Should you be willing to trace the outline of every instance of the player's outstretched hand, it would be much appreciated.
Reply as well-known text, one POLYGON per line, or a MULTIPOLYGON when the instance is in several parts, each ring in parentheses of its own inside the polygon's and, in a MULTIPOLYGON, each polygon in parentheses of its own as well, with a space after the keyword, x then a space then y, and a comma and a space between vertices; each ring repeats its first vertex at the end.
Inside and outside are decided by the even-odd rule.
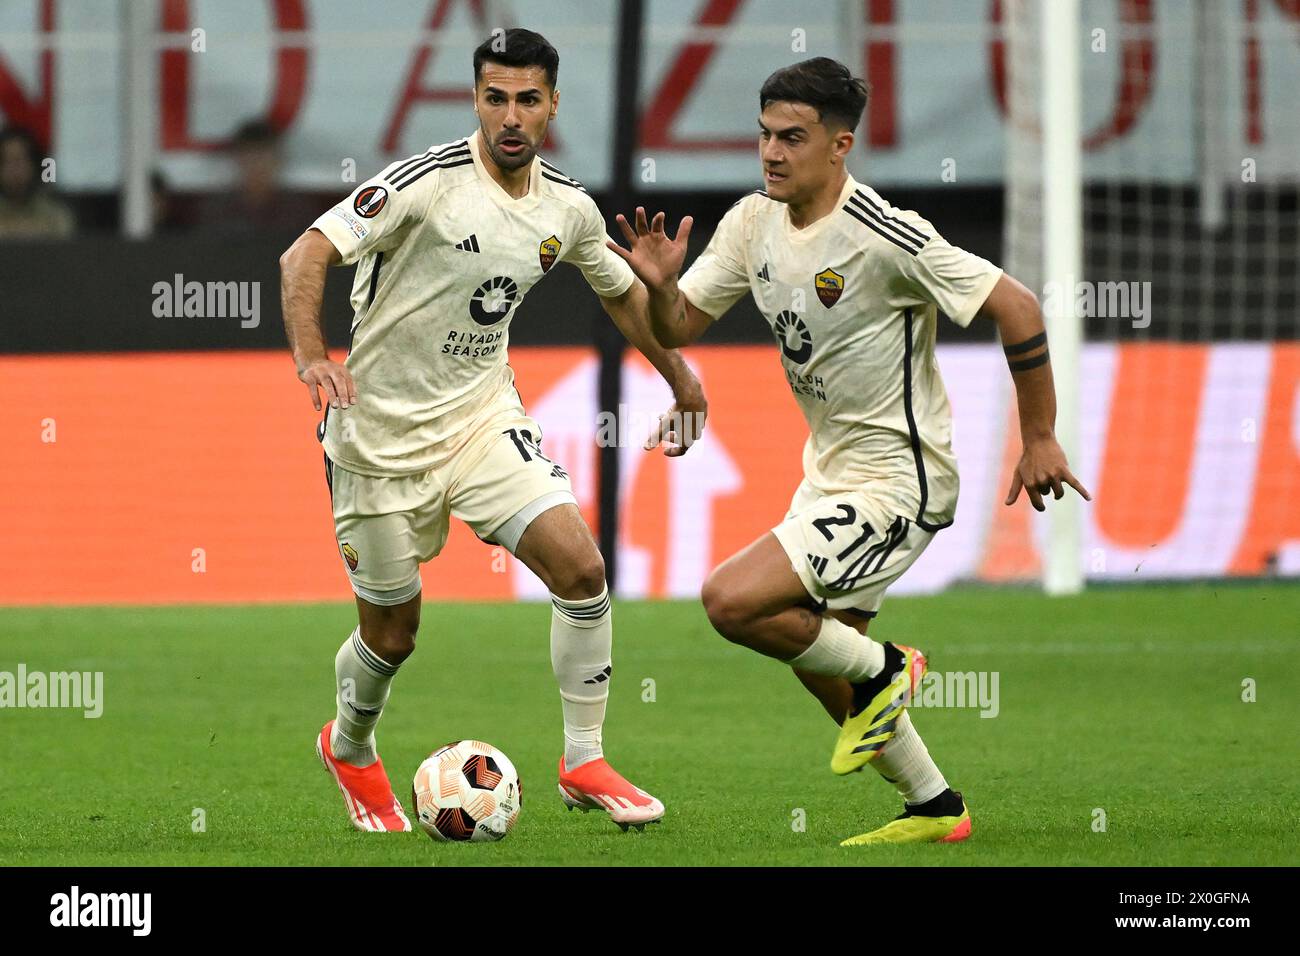
POLYGON ((646 451, 652 450, 661 444, 665 445, 665 457, 681 457, 702 434, 707 416, 707 401, 697 380, 689 384, 675 389, 674 403, 666 413, 660 416, 657 427, 648 437, 643 446, 646 451))
POLYGON ((1026 490, 1033 507, 1040 512, 1045 511, 1044 497, 1050 493, 1058 500, 1064 496, 1064 485, 1070 485, 1085 501, 1091 501, 1091 496, 1087 490, 1070 471, 1065 453, 1054 437, 1046 437, 1026 444, 1020 460, 1015 470, 1010 488, 1004 503, 1009 506, 1016 502, 1022 489, 1026 490))
POLYGON ((307 387, 314 407, 318 412, 323 408, 319 392, 323 390, 326 400, 333 409, 346 408, 357 403, 356 386, 348 369, 343 365, 328 359, 323 359, 311 363, 299 372, 299 378, 307 387))
POLYGON ((635 212, 635 230, 621 213, 615 218, 629 246, 625 249, 613 240, 607 240, 607 246, 626 261, 640 280, 649 288, 658 288, 677 278, 683 264, 693 220, 690 216, 684 217, 679 224, 675 238, 670 239, 665 232, 665 214, 659 211, 648 224, 644 207, 638 206, 635 212))

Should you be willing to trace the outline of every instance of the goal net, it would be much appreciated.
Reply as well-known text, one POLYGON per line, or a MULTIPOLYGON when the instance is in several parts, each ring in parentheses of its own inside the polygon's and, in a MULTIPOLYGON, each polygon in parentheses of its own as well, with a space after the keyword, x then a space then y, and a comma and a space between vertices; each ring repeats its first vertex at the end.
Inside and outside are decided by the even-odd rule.
POLYGON ((1145 0, 1079 0, 1071 42, 1078 61, 1078 233, 1073 236, 1054 231, 1047 215, 1058 169, 1050 162, 1053 110, 1048 71, 1058 68, 1038 0, 1003 0, 1000 41, 1005 73, 1006 131, 1005 266, 1043 298, 1058 377, 1064 361, 1075 361, 1076 390, 1064 390, 1057 420, 1073 439, 1069 452, 1095 501, 1079 510, 1073 540, 1067 523, 998 524, 1002 552, 1021 556, 1002 565, 1003 576, 1027 578, 1074 565, 1081 580, 1102 581, 1300 574, 1300 338, 1297 186, 1300 169, 1300 115, 1292 100, 1300 81, 1300 4, 1291 0, 1209 0, 1163 5, 1145 0), (1049 267, 1053 254, 1077 245, 1078 273, 1069 284, 1049 267), (1072 320, 1083 340, 1077 356, 1059 354, 1055 332, 1072 320))

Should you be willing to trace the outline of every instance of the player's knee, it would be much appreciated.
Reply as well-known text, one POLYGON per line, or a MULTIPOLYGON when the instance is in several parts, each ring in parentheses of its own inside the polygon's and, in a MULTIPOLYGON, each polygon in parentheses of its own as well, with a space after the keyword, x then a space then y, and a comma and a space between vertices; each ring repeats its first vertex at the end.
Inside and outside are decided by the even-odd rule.
POLYGON ((415 629, 397 625, 388 625, 370 633, 368 637, 363 635, 364 642, 389 664, 401 664, 415 649, 415 629))
POLYGON ((362 627, 362 640, 387 663, 396 665, 401 663, 414 652, 419 623, 418 611, 413 614, 408 613, 386 617, 382 621, 362 627))
POLYGON ((715 630, 727 640, 737 643, 745 643, 744 636, 753 616, 742 593, 729 586, 715 574, 707 578, 701 592, 701 598, 706 614, 715 630))
POLYGON ((606 586, 604 561, 601 555, 593 548, 590 554, 570 563, 566 563, 562 569, 556 573, 550 589, 553 594, 562 599, 569 600, 580 600, 598 596, 606 586))

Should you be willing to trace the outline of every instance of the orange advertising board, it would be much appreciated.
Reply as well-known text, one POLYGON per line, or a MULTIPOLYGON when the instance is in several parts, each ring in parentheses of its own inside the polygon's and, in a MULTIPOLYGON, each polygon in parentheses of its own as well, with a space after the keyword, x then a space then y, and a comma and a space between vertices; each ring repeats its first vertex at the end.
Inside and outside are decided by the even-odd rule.
MULTIPOLYGON (((333 534, 314 411, 285 354, 259 351, 2 357, 0 367, 9 397, 3 426, 8 457, 0 474, 6 546, 0 550, 0 604, 188 603, 345 600, 351 595, 333 534)), ((1090 577, 1100 580, 1300 573, 1300 344, 1090 345, 1084 350, 1077 473, 1095 493, 1085 510, 1084 563, 1090 577)), ((638 355, 628 359, 624 390, 619 591, 627 596, 692 596, 709 569, 779 521, 800 478, 800 449, 807 432, 772 350, 763 346, 717 346, 688 350, 711 401, 707 437, 680 460, 640 450, 642 433, 670 401, 666 387, 638 355)), ((995 346, 955 346, 938 351, 955 412, 954 436, 964 484, 957 519, 895 590, 932 591, 964 579, 1003 580, 1030 577, 1040 568, 1046 522, 1023 504, 1012 510, 999 505, 1018 447, 1009 377, 995 346)), ((542 423, 547 454, 567 467, 588 521, 595 521, 598 416, 595 355, 584 348, 517 348, 509 356, 529 412, 542 423)), ((427 599, 482 600, 545 596, 532 574, 455 522, 447 547, 423 572, 427 599)))

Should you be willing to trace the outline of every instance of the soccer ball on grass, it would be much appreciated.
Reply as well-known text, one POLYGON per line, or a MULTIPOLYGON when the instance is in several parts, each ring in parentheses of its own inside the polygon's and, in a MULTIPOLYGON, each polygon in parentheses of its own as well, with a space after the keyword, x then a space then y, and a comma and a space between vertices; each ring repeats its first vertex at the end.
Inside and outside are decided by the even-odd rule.
POLYGON ((413 803, 420 827, 435 841, 472 842, 497 841, 504 838, 517 822, 522 800, 519 776, 511 761, 498 749, 481 741, 463 740, 438 747, 417 769, 413 783, 413 803))

